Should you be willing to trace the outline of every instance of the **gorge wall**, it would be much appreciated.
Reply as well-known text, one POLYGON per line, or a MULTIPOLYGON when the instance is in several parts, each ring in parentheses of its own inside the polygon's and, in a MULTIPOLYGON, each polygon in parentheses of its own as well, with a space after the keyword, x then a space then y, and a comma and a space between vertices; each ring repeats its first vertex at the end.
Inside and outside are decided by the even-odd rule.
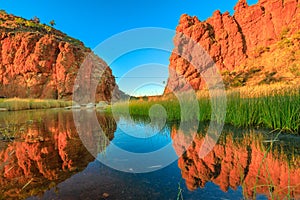
MULTIPOLYGON (((222 74, 226 86, 241 86, 249 84, 267 83, 280 81, 286 77, 288 81, 298 79, 300 75, 300 53, 299 49, 300 35, 300 4, 298 0, 261 0, 255 5, 249 6, 245 0, 239 0, 234 9, 235 13, 231 16, 229 12, 222 13, 216 10, 211 17, 205 21, 200 21, 196 16, 192 17, 186 14, 183 14, 176 29, 177 34, 181 34, 199 44, 208 53, 215 63, 217 68, 222 74), (271 82, 265 79, 272 76, 271 82)), ((169 68, 170 74, 165 93, 184 90, 184 86, 180 80, 181 76, 196 90, 203 89, 205 84, 201 75, 202 71, 197 70, 189 61, 198 59, 191 54, 188 61, 181 56, 174 50, 170 58, 170 63, 169 68)), ((179 35, 174 39, 175 47, 183 48, 187 44, 186 39, 179 35)))
MULTIPOLYGON (((72 99, 73 90, 77 74, 83 62, 85 63, 85 72, 81 74, 84 79, 84 88, 75 88, 84 91, 88 91, 96 87, 96 93, 95 97, 96 101, 102 100, 106 101, 110 101, 112 96, 112 92, 114 88, 118 91, 116 83, 111 70, 104 61, 94 54, 79 41, 49 26, 41 24, 32 20, 28 20, 8 14, 1 10, 0 17, 0 96, 10 97, 31 98, 72 99), (92 57, 92 62, 86 62, 85 60, 87 56, 92 57), (93 70, 98 72, 98 77, 91 74, 93 70)), ((92 100, 92 97, 85 97, 86 101, 92 100)), ((119 95, 117 91, 115 95, 119 95)))

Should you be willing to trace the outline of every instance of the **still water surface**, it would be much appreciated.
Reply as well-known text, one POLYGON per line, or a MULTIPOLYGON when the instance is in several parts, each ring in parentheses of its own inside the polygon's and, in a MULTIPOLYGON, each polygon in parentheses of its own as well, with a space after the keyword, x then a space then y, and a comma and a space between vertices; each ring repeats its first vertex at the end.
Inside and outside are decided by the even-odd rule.
MULTIPOLYGON (((97 112, 97 122, 91 120, 94 113, 87 111, 77 111, 85 122, 76 128, 72 111, 52 110, 3 112, 0 116, 0 169, 1 173, 0 182, 0 199, 254 199, 282 199, 287 198, 300 200, 300 137, 280 134, 274 143, 270 141, 276 137, 277 133, 267 135, 265 131, 244 130, 226 126, 221 136, 211 152, 203 158, 199 157, 198 153, 204 140, 207 128, 205 124, 199 125, 198 133, 191 133, 187 130, 181 130, 176 123, 169 123, 161 128, 148 124, 147 120, 137 119, 134 123, 123 117, 114 117, 97 112), (171 154, 178 155, 178 158, 167 166, 160 169, 159 162, 149 166, 152 172, 146 173, 134 173, 134 166, 148 161, 137 161, 129 170, 125 164, 123 170, 131 173, 115 170, 99 162, 94 156, 109 159, 110 153, 114 150, 113 145, 129 152, 140 153, 159 151, 167 145, 173 146, 171 154), (93 123, 99 123, 102 131, 96 130, 93 123)), ((121 167, 126 158, 119 158, 116 163, 121 167)))

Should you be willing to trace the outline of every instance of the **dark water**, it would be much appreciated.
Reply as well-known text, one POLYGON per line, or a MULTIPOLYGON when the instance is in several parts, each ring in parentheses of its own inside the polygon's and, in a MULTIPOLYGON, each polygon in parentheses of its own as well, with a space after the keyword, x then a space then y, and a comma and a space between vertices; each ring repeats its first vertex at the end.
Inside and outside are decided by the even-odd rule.
POLYGON ((183 128, 176 123, 151 125, 142 119, 131 121, 122 117, 114 117, 89 111, 78 111, 73 115, 72 111, 52 110, 39 111, 2 112, 0 116, 0 169, 1 173, 0 182, 0 199, 271 199, 300 199, 300 137, 274 133, 266 135, 266 131, 243 130, 230 127, 225 127, 217 143, 205 157, 201 157, 199 153, 206 141, 211 141, 206 136, 208 125, 202 124, 197 127, 198 131, 193 133, 193 127, 183 128))

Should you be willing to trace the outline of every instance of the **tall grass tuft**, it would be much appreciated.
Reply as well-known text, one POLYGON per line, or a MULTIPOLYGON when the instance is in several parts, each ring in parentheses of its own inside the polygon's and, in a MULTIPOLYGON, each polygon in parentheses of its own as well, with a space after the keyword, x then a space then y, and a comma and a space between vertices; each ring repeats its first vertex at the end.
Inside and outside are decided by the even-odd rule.
POLYGON ((249 127, 259 126, 264 127, 275 130, 279 130, 287 132, 292 132, 299 133, 300 129, 300 97, 299 92, 291 92, 293 93, 286 92, 281 94, 274 92, 273 94, 266 96, 250 98, 242 98, 238 96, 233 95, 229 95, 228 98, 227 112, 226 123, 232 124, 236 126, 249 127))

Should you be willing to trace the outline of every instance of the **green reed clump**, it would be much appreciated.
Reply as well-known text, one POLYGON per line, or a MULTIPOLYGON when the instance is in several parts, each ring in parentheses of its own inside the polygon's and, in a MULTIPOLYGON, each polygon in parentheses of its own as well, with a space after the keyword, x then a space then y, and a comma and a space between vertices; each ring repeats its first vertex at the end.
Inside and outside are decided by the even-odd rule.
POLYGON ((260 106, 259 99, 257 98, 242 98, 237 94, 229 94, 227 98, 227 109, 225 122, 237 126, 249 127, 257 125, 260 123, 259 118, 260 106))
POLYGON ((202 98, 198 100, 199 106, 199 115, 198 120, 201 121, 209 121, 211 118, 211 103, 209 99, 206 98, 202 98))
POLYGON ((284 130, 285 131, 296 132, 300 133, 300 97, 299 93, 291 95, 287 93, 283 95, 274 94, 276 95, 269 97, 265 97, 261 99, 261 116, 262 124, 268 127, 268 128, 284 130))
MULTIPOLYGON (((178 100, 174 98, 164 99, 159 99, 154 101, 140 100, 133 100, 126 103, 116 103, 113 107, 115 113, 128 113, 128 109, 130 115, 139 116, 149 116, 149 111, 152 106, 156 104, 163 106, 167 115, 167 120, 188 120, 197 119, 202 122, 211 120, 218 121, 218 111, 222 111, 222 109, 217 109, 213 116, 211 115, 212 109, 211 105, 218 106, 226 106, 226 114, 225 123, 240 127, 259 127, 268 128, 274 130, 278 130, 295 133, 300 133, 300 94, 299 90, 288 91, 274 91, 267 94, 256 97, 241 97, 240 92, 227 92, 227 104, 222 104, 224 100, 223 98, 218 99, 218 98, 211 99, 203 97, 198 98, 199 112, 198 114, 194 114, 195 110, 195 105, 188 100, 181 100, 181 105, 178 100)), ((158 116, 160 113, 156 113, 158 116)))
MULTIPOLYGON (((128 114, 136 116, 149 116, 149 112, 151 107, 157 104, 163 106, 167 114, 167 119, 170 120, 180 120, 180 113, 181 115, 180 109, 180 105, 178 101, 169 100, 167 101, 150 101, 132 100, 134 101, 126 102, 122 102, 114 104, 112 108, 109 108, 108 112, 115 112, 119 114, 128 114)), ((155 115, 160 115, 159 111, 156 111, 159 113, 152 113, 155 115)))
POLYGON ((291 94, 287 92, 283 94, 279 94, 275 93, 267 96, 252 98, 242 98, 233 95, 228 97, 227 111, 226 122, 232 124, 236 126, 249 127, 259 126, 275 130, 280 130, 284 131, 289 132, 299 133, 300 129, 300 97, 299 92, 291 94))

